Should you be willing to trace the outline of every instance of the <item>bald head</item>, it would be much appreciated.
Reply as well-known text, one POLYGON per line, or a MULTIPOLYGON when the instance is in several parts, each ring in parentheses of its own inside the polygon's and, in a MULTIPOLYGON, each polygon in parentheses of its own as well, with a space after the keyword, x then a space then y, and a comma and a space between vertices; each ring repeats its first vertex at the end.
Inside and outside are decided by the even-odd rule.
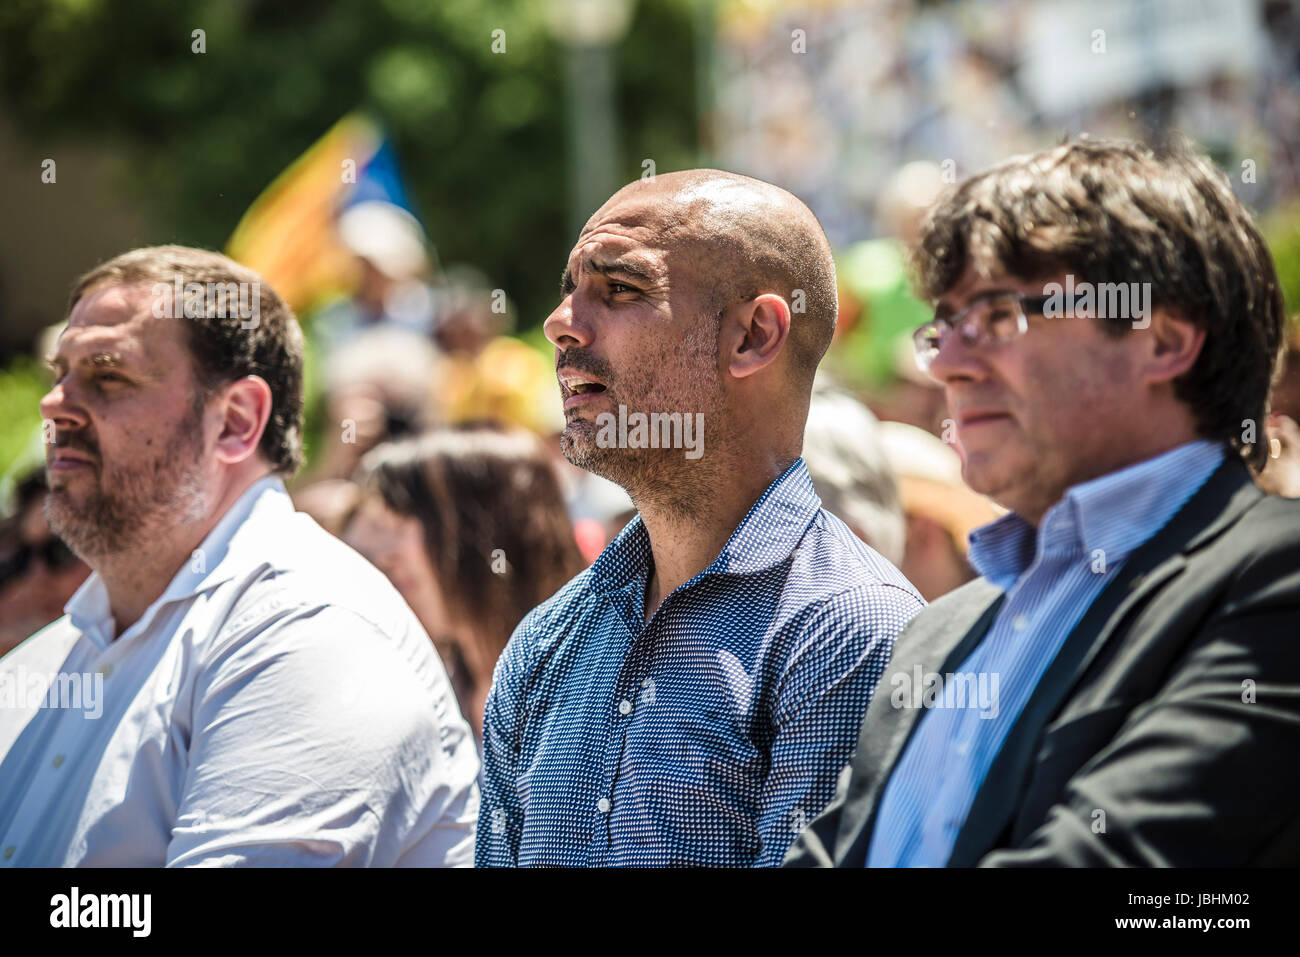
POLYGON ((801 384, 809 384, 833 336, 838 309, 834 263, 829 241, 812 211, 792 193, 764 181, 726 171, 702 169, 661 174, 626 186, 613 195, 591 219, 594 224, 613 206, 640 205, 641 224, 656 231, 661 244, 670 247, 691 270, 712 313, 736 303, 770 292, 784 299, 791 308, 791 367, 801 384))

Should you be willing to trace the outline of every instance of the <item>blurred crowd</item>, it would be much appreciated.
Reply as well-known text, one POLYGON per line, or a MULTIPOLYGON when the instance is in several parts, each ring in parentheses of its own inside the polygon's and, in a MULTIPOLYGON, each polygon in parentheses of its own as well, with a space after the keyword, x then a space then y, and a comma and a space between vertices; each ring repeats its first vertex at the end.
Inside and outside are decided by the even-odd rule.
MULTIPOLYGON (((1128 119, 1112 102, 1036 101, 1025 51, 1042 8, 1020 0, 977 4, 881 3, 807 4, 757 17, 749 7, 722 22, 724 78, 719 85, 718 123, 723 165, 782 184, 810 201, 839 250, 840 321, 812 402, 803 454, 824 506, 890 561, 931 601, 974 577, 966 556, 969 532, 1001 513, 964 484, 941 391, 915 368, 909 335, 929 314, 911 292, 905 252, 923 213, 953 177, 1041 143, 1047 127, 1084 126, 1098 134, 1141 135, 1142 128, 1192 127, 1230 170, 1247 154, 1269 162, 1255 204, 1281 203, 1300 194, 1300 63, 1296 59, 1300 22, 1294 3, 1252 5, 1248 27, 1260 54, 1248 77, 1226 62, 1177 86, 1144 86, 1128 119), (826 55, 798 59, 772 56, 773 44, 797 43, 799 30, 826 55), (772 17, 790 29, 770 30, 772 17)), ((464 715, 480 721, 494 663, 520 618, 598 556, 635 512, 623 489, 565 462, 557 440, 564 423, 550 349, 516 335, 514 305, 474 267, 442 264, 420 221, 399 204, 370 199, 344 207, 333 226, 357 276, 351 291, 306 311, 309 399, 308 464, 290 488, 297 506, 384 571, 417 614, 448 666, 464 715)), ((0 655, 56 618, 89 569, 48 531, 42 512, 44 471, 37 466, 14 477, 0 530, 0 655)), ((1300 339, 1293 338, 1268 427, 1276 463, 1267 476, 1276 492, 1300 496, 1300 339)))
POLYGON ((1174 128, 1188 132, 1222 166, 1235 172, 1246 159, 1257 166, 1243 198, 1261 211, 1300 195, 1300 11, 1294 0, 1062 0, 839 0, 786 3, 734 0, 722 4, 717 75, 715 146, 722 166, 782 184, 810 202, 836 248, 890 232, 879 199, 894 171, 916 158, 930 160, 958 180, 1009 156, 1032 151, 1070 131, 1100 137, 1148 139, 1174 128))

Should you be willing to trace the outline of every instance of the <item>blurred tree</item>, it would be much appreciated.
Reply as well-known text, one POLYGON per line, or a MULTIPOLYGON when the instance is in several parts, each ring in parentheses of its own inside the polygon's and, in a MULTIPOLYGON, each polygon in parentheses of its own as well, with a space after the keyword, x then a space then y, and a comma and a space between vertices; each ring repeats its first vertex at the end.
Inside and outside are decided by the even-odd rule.
MULTIPOLYGON (((566 222, 562 51, 545 30, 537 0, 198 0, 6 0, 0 7, 0 90, 28 137, 73 135, 123 144, 135 159, 123 189, 149 205, 174 231, 156 240, 221 247, 246 207, 272 179, 340 117, 354 108, 366 109, 387 125, 417 207, 444 262, 473 262, 520 304, 523 327, 539 323, 553 306, 564 256, 572 243, 566 222), (496 30, 504 31, 504 53, 492 50, 496 30)), ((698 150, 690 0, 639 0, 631 29, 617 51, 627 181, 640 176, 642 158, 653 158, 659 172, 691 164, 698 150)))

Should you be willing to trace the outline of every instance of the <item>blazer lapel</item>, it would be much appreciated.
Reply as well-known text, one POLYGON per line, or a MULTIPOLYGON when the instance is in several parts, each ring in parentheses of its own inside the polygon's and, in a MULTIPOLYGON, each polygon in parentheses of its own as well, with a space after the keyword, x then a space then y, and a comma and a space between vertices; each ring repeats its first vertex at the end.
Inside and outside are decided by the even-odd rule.
POLYGON ((1262 495, 1242 463, 1230 457, 1162 530, 1132 553, 1117 577, 1104 589, 1068 637, 1013 726, 980 789, 954 845, 948 866, 971 866, 995 846, 1013 815, 1043 728, 1054 715, 1105 644, 1116 634, 1127 617, 1187 564, 1187 554, 1210 541, 1239 518, 1262 495))
POLYGON ((962 662, 989 629, 1005 593, 982 579, 977 579, 928 606, 898 637, 893 655, 877 686, 860 731, 847 798, 837 834, 834 855, 837 866, 863 866, 882 785, 889 779, 923 710, 913 699, 913 707, 894 707, 893 700, 894 675, 903 675, 909 684, 918 666, 922 673, 950 671, 954 662, 962 662))

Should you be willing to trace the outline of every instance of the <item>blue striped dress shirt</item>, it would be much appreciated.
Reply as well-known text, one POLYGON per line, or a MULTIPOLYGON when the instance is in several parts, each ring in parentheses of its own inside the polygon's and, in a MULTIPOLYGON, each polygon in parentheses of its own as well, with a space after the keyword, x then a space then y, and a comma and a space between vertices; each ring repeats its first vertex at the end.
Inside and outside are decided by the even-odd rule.
POLYGON ((965 707, 941 706, 962 703, 956 696, 931 696, 935 706, 921 718, 884 791, 872 835, 867 866, 945 866, 977 794, 1002 745, 1032 693, 1074 627, 1115 576, 1131 552, 1155 535, 1203 485, 1224 459, 1223 445, 1206 440, 1186 444, 1148 460, 1073 487, 1043 517, 1038 530, 1013 512, 971 533, 970 561, 978 573, 1007 594, 987 634, 956 672, 978 678, 965 684, 989 693, 965 696, 965 707))

